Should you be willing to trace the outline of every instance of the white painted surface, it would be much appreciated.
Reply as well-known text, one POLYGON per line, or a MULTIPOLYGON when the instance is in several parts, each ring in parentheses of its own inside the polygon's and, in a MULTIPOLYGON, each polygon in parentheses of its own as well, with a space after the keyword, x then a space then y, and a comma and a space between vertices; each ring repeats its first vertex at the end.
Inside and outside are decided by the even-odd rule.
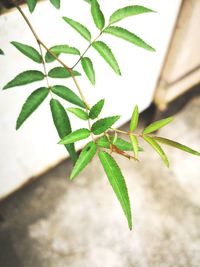
MULTIPOLYGON (((78 79, 90 104, 94 104, 100 98, 106 99, 104 116, 118 113, 122 115, 119 125, 129 120, 133 107, 137 103, 141 111, 148 107, 151 102, 157 81, 172 33, 181 0, 168 0, 158 1, 154 0, 134 1, 123 0, 114 4, 110 1, 100 1, 103 10, 108 17, 116 9, 129 4, 142 4, 158 11, 158 14, 147 14, 127 19, 118 24, 134 32, 156 48, 157 53, 151 53, 108 35, 100 39, 111 46, 121 67, 123 77, 117 77, 113 72, 103 61, 95 51, 91 50, 87 55, 93 59, 98 83, 94 89, 84 76, 78 79)), ((43 86, 44 81, 30 85, 11 89, 0 92, 0 131, 1 135, 0 142, 1 149, 0 158, 0 197, 4 197, 27 181, 33 176, 37 175, 67 156, 64 148, 57 145, 58 137, 53 127, 48 100, 27 121, 17 133, 14 128, 17 116, 25 99, 33 90, 43 86)), ((81 0, 74 0, 70 6, 68 1, 62 1, 62 9, 58 11, 45 2, 40 3, 33 15, 28 15, 34 27, 42 39, 49 47, 56 44, 63 44, 76 45, 82 52, 88 43, 68 26, 60 17, 67 16, 78 20, 90 28, 94 36, 98 33, 95 28, 91 26, 92 22, 88 4, 81 0)), ((27 26, 17 12, 13 11, 0 17, 0 46, 7 56, 0 58, 0 87, 2 87, 17 74, 27 69, 37 69, 42 70, 42 66, 29 60, 8 43, 13 40, 37 46, 27 26)), ((75 90, 73 83, 68 80, 56 80, 56 84, 65 84, 75 90)), ((74 63, 74 56, 62 56, 70 66, 74 63)), ((73 118, 73 129, 83 126, 79 121, 73 118)), ((50 68, 59 64, 53 63, 50 68)), ((23 10, 28 14, 27 8, 23 10)), ((82 143, 77 147, 81 148, 82 143)))

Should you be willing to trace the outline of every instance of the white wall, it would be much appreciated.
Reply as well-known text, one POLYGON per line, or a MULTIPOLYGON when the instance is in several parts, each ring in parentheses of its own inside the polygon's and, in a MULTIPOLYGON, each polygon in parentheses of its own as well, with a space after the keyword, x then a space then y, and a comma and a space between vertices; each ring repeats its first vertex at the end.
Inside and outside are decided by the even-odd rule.
MULTIPOLYGON (((100 98, 106 98, 104 115, 122 114, 119 125, 129 120, 133 107, 137 103, 141 111, 148 107, 152 100, 153 95, 177 16, 181 0, 164 0, 160 1, 154 0, 129 1, 127 0, 114 2, 101 0, 100 4, 107 17, 116 9, 126 5, 135 4, 141 4, 158 11, 158 13, 146 14, 125 20, 119 24, 137 34, 157 49, 157 53, 151 53, 108 35, 102 38, 112 47, 122 71, 122 77, 117 77, 113 72, 103 61, 96 52, 91 49, 87 55, 93 59, 97 78, 97 85, 93 88, 84 76, 78 79, 90 104, 94 104, 100 98)), ((66 156, 65 149, 57 144, 58 136, 53 126, 48 100, 27 121, 17 133, 15 129, 15 122, 23 102, 32 91, 45 84, 41 82, 0 92, 0 145, 1 149, 0 158, 0 198, 4 197, 30 179, 54 165, 66 156)), ((75 0, 70 2, 62 0, 62 9, 58 11, 47 2, 40 2, 32 16, 25 7, 24 10, 29 16, 38 34, 47 45, 63 44, 76 45, 82 52, 88 43, 83 39, 64 22, 62 21, 61 16, 66 16, 76 19, 89 27, 94 35, 98 31, 93 27, 88 4, 81 0, 75 0)), ((6 55, 0 57, 0 84, 1 88, 17 74, 27 69, 42 69, 42 66, 33 63, 8 43, 13 40, 32 45, 37 48, 35 41, 24 21, 16 10, 0 16, 0 46, 4 51, 6 55)), ((74 129, 85 125, 73 118, 73 125, 74 129)), ((74 90, 73 82, 69 81, 57 81, 57 85, 62 82, 74 90)), ((66 56, 67 62, 73 64, 75 56, 66 56)), ((50 67, 59 65, 55 63, 50 67)), ((80 143, 79 148, 84 144, 80 143)))

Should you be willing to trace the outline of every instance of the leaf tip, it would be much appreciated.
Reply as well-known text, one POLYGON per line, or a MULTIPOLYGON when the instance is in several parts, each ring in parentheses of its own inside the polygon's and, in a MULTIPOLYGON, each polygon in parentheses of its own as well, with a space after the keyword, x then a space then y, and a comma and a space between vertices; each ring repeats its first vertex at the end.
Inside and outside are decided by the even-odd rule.
POLYGON ((71 182, 74 178, 74 176, 72 172, 69 177, 69 179, 71 182))
POLYGON ((21 124, 17 123, 19 122, 17 120, 15 129, 18 130, 20 128, 21 124))

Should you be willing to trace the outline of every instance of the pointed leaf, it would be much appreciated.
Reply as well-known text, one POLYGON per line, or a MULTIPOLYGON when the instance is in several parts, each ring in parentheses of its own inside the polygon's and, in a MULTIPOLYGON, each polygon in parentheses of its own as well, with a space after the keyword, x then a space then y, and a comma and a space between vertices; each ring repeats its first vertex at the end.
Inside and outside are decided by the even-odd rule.
POLYGON ((88 120, 88 118, 89 118, 87 113, 83 110, 79 108, 68 108, 67 110, 75 115, 79 118, 83 120, 88 120))
POLYGON ((157 142, 173 147, 179 149, 188 153, 190 153, 194 155, 200 156, 200 152, 194 150, 189 147, 174 141, 172 141, 172 140, 161 137, 159 137, 155 136, 154 138, 157 142))
POLYGON ((143 139, 152 146, 152 147, 160 156, 166 166, 169 167, 169 162, 167 157, 165 153, 158 143, 151 137, 149 136, 143 136, 143 139))
POLYGON ((0 49, 0 55, 4 55, 4 53, 2 49, 0 49))
POLYGON ((16 47, 19 51, 34 61, 38 63, 42 63, 42 58, 38 51, 34 48, 28 45, 13 41, 12 40, 11 44, 16 47))
POLYGON ((168 118, 157 121, 152 123, 144 129, 142 133, 144 134, 148 134, 153 132, 163 127, 171 122, 172 122, 173 118, 172 117, 168 117, 168 118))
POLYGON ((123 28, 115 26, 110 26, 104 30, 104 32, 115 36, 125 40, 135 45, 150 51, 155 51, 155 49, 149 45, 143 40, 139 37, 133 33, 123 28))
POLYGON ((152 12, 156 12, 143 6, 135 5, 132 6, 127 6, 116 11, 112 14, 109 20, 109 24, 112 24, 117 22, 121 20, 130 16, 133 16, 145 13, 152 12))
POLYGON ((138 145, 138 141, 137 137, 131 134, 130 133, 130 138, 134 154, 134 155, 137 160, 138 156, 139 149, 138 145))
POLYGON ((62 139, 59 143, 60 144, 65 144, 65 145, 76 142, 80 140, 88 138, 90 135, 90 131, 88 129, 84 128, 80 129, 79 129, 73 132, 68 135, 67 135, 63 138, 62 139))
POLYGON ((92 45, 104 59, 118 75, 122 75, 121 74, 118 63, 117 62, 111 50, 104 42, 100 41, 97 41, 92 44, 92 45))
POLYGON ((33 12, 37 3, 37 0, 26 0, 29 10, 31 13, 33 12))
POLYGON ((70 89, 64 86, 60 85, 56 85, 51 88, 52 92, 62 98, 71 103, 81 107, 85 108, 85 106, 82 100, 70 89))
MULTIPOLYGON (((62 138, 67 135, 71 133, 71 126, 69 118, 64 108, 60 103, 60 102, 54 99, 51 99, 50 104, 53 120, 58 133, 59 137, 62 138)), ((75 163, 77 159, 77 155, 75 149, 74 144, 70 144, 65 146, 70 156, 74 163, 75 163)))
POLYGON ((91 40, 91 34, 87 28, 83 25, 76 21, 66 17, 63 17, 64 21, 66 22, 73 28, 82 36, 88 41, 90 42, 91 40))
POLYGON ((88 143, 81 152, 79 157, 72 171, 70 176, 70 180, 74 179, 88 164, 92 159, 96 153, 96 146, 94 142, 92 141, 88 143))
POLYGON ((123 176, 119 167, 114 159, 107 153, 101 150, 98 154, 102 165, 110 183, 120 203, 125 215, 127 219, 130 230, 132 229, 132 219, 131 208, 128 193, 126 184, 123 176))
MULTIPOLYGON (((69 78, 73 76, 71 74, 66 68, 62 67, 56 67, 52 69, 48 72, 48 76, 52 78, 69 78)), ((74 76, 78 76, 82 75, 80 73, 76 71, 72 71, 72 72, 74 76)))
POLYGON ((96 119, 99 115, 101 112, 104 105, 105 100, 103 99, 101 99, 101 100, 97 102, 94 106, 92 106, 91 110, 90 108, 89 117, 92 119, 96 119))
POLYGON ((103 14, 100 8, 100 6, 98 2, 96 1, 98 0, 92 0, 91 3, 91 10, 92 16, 96 26, 99 30, 102 30, 104 27, 105 23, 105 19, 103 14))
POLYGON ((35 70, 31 70, 23 72, 18 75, 12 80, 6 84, 3 88, 4 89, 12 88, 12 87, 24 85, 38 81, 39 81, 43 80, 45 76, 44 75, 42 72, 35 70))
POLYGON ((21 111, 18 117, 16 125, 16 130, 20 128, 20 127, 24 122, 38 107, 44 100, 47 96, 49 92, 48 88, 43 87, 36 90, 28 97, 26 101, 22 107, 21 111))
POLYGON ((98 135, 104 132, 110 128, 120 117, 121 116, 111 116, 113 117, 109 117, 101 119, 97 121, 93 124, 91 128, 92 132, 96 135, 98 135))
POLYGON ((55 5, 53 6, 58 9, 60 8, 60 0, 51 0, 49 1, 53 4, 51 5, 55 5))
MULTIPOLYGON (((117 138, 117 139, 114 144, 117 148, 123 151, 132 151, 133 149, 132 144, 129 142, 128 142, 125 140, 118 137, 117 138)), ((107 137, 105 136, 101 136, 103 137, 98 138, 96 142, 96 143, 99 147, 103 147, 104 148, 110 149, 110 143, 107 137)), ((110 137, 111 141, 112 145, 113 144, 114 138, 112 137, 110 137)), ((144 150, 140 147, 139 146, 139 151, 143 151, 144 150)))
POLYGON ((86 57, 83 57, 81 60, 82 67, 85 73, 92 84, 95 85, 95 74, 92 61, 91 62, 90 58, 86 57))
POLYGON ((138 122, 139 116, 138 106, 136 105, 132 114, 132 116, 130 126, 130 131, 133 132, 137 129, 138 122))
MULTIPOLYGON (((50 50, 52 52, 58 57, 59 57, 59 55, 63 53, 67 54, 80 55, 80 51, 77 48, 68 46, 69 45, 58 45, 51 47, 50 50)), ((45 61, 48 63, 55 61, 55 59, 48 51, 45 56, 45 61)))

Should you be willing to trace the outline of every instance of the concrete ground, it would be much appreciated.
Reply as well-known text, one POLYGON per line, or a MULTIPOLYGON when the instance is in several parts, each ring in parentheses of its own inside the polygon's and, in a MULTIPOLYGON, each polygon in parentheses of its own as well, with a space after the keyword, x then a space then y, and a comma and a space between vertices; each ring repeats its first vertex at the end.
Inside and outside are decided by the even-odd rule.
MULTIPOLYGON (((104 174, 97 157, 93 161, 75 181, 71 182, 66 178, 70 171, 72 166, 69 160, 62 163, 41 177, 0 204, 0 267, 7 267, 200 267, 200 158, 166 147, 165 151, 168 155, 171 162, 171 168, 167 169, 156 154, 145 144, 145 153, 141 153, 141 162, 137 163, 116 157, 126 178, 132 205, 134 226, 132 232, 129 231, 121 209, 104 174)), ((160 131, 159 135, 173 138, 200 151, 200 96, 197 96, 187 104, 185 108, 176 114, 174 122, 160 131)))

